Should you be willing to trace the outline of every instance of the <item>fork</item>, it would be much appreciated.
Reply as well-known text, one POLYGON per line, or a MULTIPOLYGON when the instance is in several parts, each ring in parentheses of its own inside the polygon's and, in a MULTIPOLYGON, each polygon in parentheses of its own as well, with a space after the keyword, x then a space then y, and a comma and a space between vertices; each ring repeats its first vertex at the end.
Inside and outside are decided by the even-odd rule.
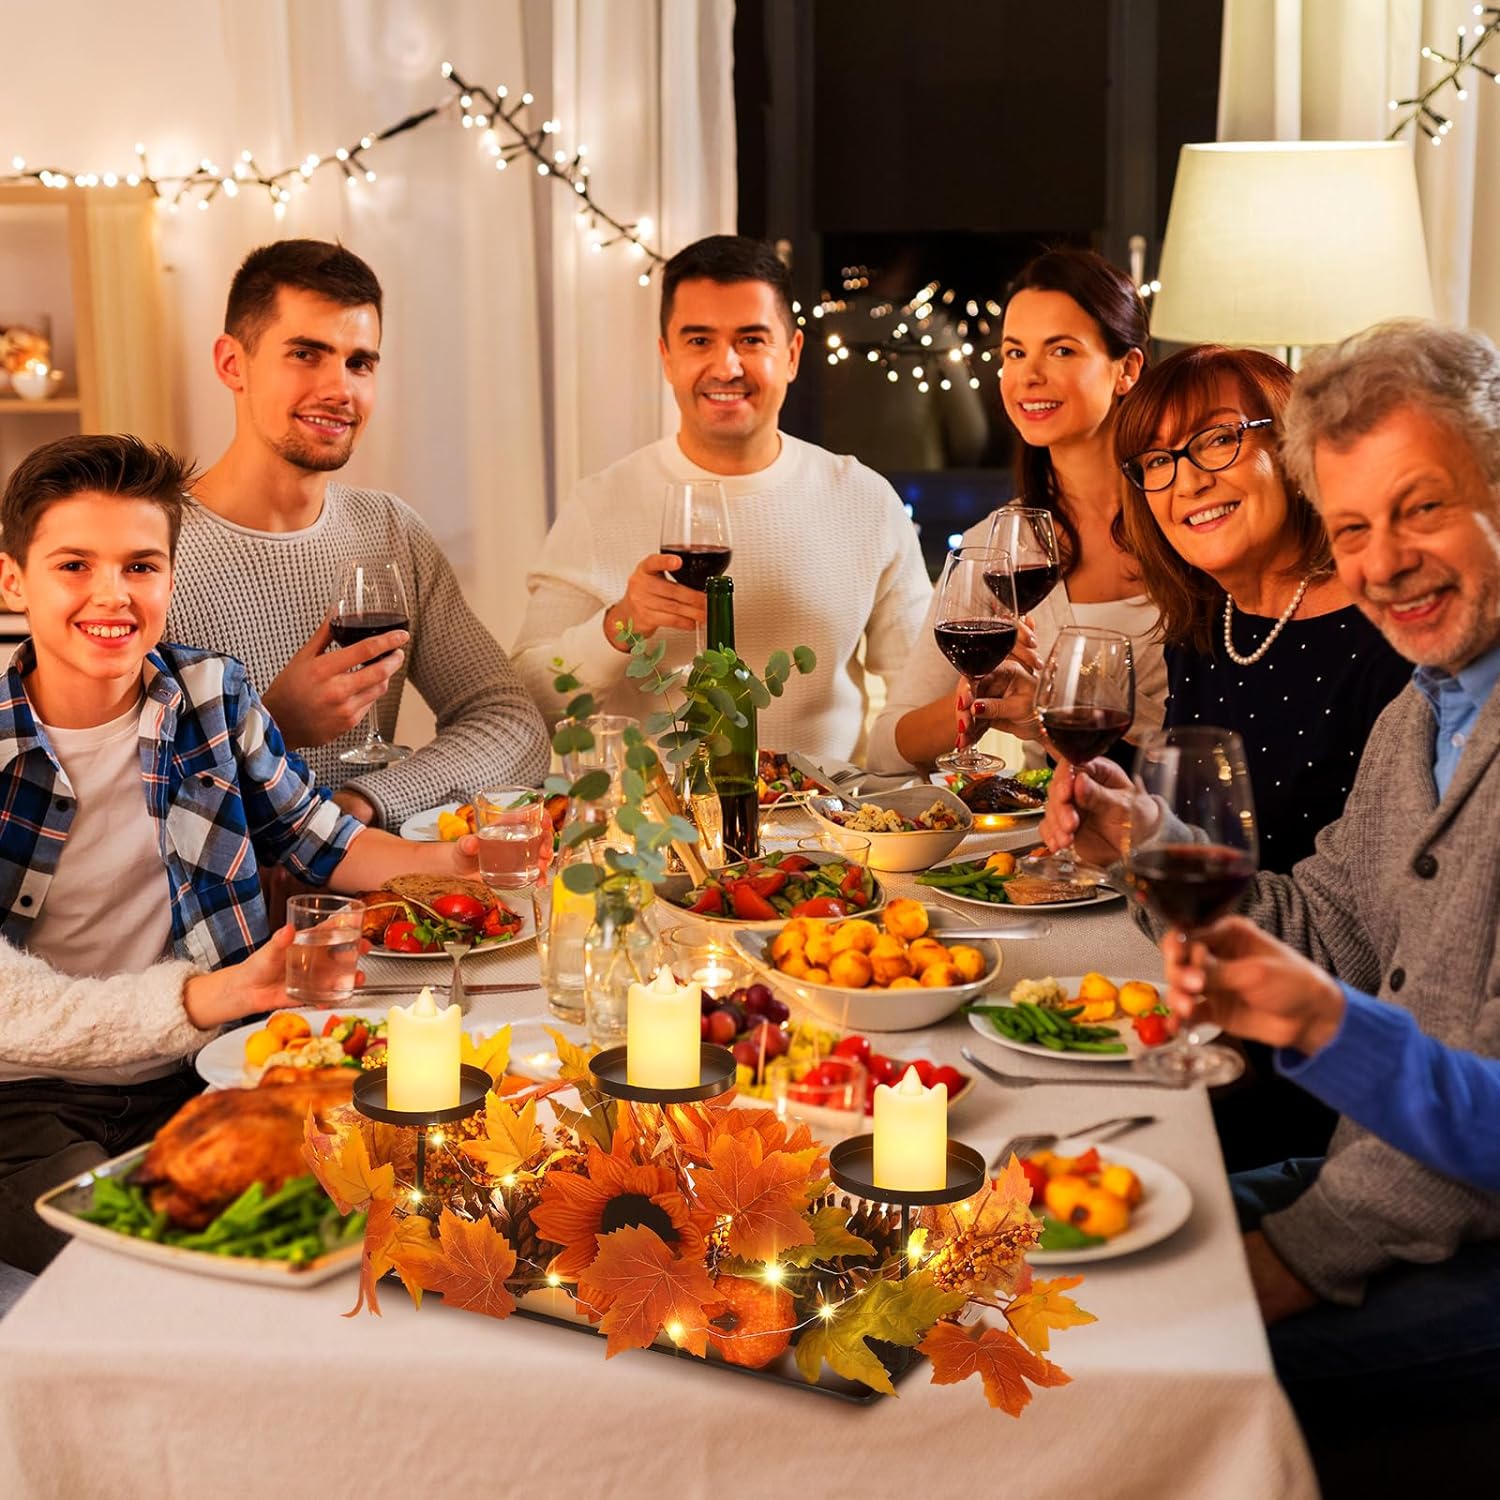
POLYGON ((1152 1114, 1129 1117, 1117 1117, 1060 1135, 1054 1132, 1017 1135, 1000 1147, 990 1163, 990 1171, 995 1172, 1014 1154, 1020 1157, 1029 1157, 1037 1151, 1050 1148, 1060 1139, 1076 1139, 1094 1141, 1109 1140, 1132 1130, 1156 1123, 1157 1117, 1152 1114))
POLYGON ((963 1058, 989 1079, 1004 1086, 1020 1089, 1039 1085, 1068 1087, 1094 1085, 1113 1087, 1183 1088, 1187 1085, 1165 1080, 1159 1081, 1149 1078, 1106 1076, 1087 1076, 1077 1075, 1064 1078, 1038 1077, 1003 1072, 975 1054, 971 1049, 965 1047, 960 1049, 963 1058))

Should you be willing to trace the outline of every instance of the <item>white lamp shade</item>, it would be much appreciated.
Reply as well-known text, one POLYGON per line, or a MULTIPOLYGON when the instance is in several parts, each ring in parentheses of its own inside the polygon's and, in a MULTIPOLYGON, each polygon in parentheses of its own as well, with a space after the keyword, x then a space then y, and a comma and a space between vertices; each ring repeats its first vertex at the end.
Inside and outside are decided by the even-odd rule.
POLYGON ((1158 275, 1161 285, 1151 318, 1153 337, 1172 342, 1272 346, 1309 346, 1334 342, 1394 316, 1433 316, 1431 287, 1411 147, 1395 142, 1228 142, 1185 145, 1180 155, 1158 275))

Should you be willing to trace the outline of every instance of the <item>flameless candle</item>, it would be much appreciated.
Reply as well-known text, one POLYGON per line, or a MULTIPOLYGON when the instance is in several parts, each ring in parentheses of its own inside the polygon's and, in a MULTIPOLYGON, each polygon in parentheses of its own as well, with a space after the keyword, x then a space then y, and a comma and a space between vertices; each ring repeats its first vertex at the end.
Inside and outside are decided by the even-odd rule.
POLYGON ((392 1109, 418 1114, 430 1113, 458 1105, 460 1096, 461 1012, 456 1003, 439 1012, 434 1003, 430 987, 424 986, 417 1000, 408 1009, 396 1005, 389 1011, 387 1042, 387 1105, 392 1109))
POLYGON ((908 1069, 897 1086, 876 1085, 873 1118, 873 1180, 877 1187, 910 1191, 924 1191, 943 1188, 947 1183, 946 1085, 923 1086, 914 1067, 908 1069))
POLYGON ((696 1087, 701 1081, 701 986, 695 982, 679 986, 669 968, 660 968, 650 985, 631 984, 628 991, 626 1072, 629 1084, 641 1087, 668 1089, 696 1087))

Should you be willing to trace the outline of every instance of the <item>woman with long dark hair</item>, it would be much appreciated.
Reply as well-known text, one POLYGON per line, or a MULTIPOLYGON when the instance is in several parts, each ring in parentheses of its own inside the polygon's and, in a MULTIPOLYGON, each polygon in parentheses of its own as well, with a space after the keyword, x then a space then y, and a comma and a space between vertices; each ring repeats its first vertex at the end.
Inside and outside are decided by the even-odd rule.
MULTIPOLYGON (((1045 763, 1031 708, 1037 662, 1045 659, 1058 632, 1069 624, 1106 626, 1127 633, 1136 645, 1137 731, 1159 724, 1166 677, 1155 633, 1157 616, 1125 543, 1120 516, 1125 486, 1113 454, 1113 427, 1118 404, 1134 385, 1147 359, 1148 327, 1145 306, 1129 277, 1089 250, 1063 249, 1045 252, 1026 265, 1014 283, 1003 317, 1000 396, 1017 433, 1016 503, 1048 511, 1058 544, 1062 583, 1033 611, 1034 652, 1023 646, 986 684, 971 706, 955 672, 934 643, 932 612, 871 733, 868 761, 872 769, 888 771, 931 765, 971 718, 1022 737, 1032 764, 1045 763)), ((993 515, 964 533, 963 545, 984 545, 989 538, 993 515)))

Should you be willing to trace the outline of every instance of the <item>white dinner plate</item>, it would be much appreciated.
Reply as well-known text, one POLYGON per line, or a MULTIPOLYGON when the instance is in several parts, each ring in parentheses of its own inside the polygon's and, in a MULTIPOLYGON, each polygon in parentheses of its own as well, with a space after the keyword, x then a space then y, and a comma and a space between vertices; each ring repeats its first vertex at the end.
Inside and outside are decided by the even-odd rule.
MULTIPOLYGON (((1060 1062, 1116 1064, 1134 1062, 1153 1048, 1145 1048, 1131 1025, 1133 1017, 1118 1015, 1110 1021, 1077 1023, 1113 1028, 1126 1046, 1128 1051, 1116 1054, 1064 1051, 1057 1051, 1033 1042, 1022 1042, 1012 1039, 996 1029, 988 1016, 970 1013, 968 1018, 972 1027, 980 1036, 1010 1050, 1060 1062)), ((1076 996, 1084 976, 1059 976, 1057 982, 1072 996, 1076 996)), ((1218 1036, 1221 1029, 1212 1023, 1203 1023, 1195 1028, 1199 1038, 1206 1041, 1218 1036)), ((997 994, 984 1002, 1000 1006, 1010 1005, 1009 997, 997 994)), ((1158 991, 1163 988, 1160 981, 1152 980, 1158 991)), ((1126 981, 1112 979, 1118 988, 1126 981)))
MULTIPOLYGON (((258 1026, 242 1026, 223 1032, 201 1049, 194 1060, 194 1068, 210 1087, 254 1087, 258 1082, 262 1069, 246 1070, 243 1047, 249 1036, 264 1028, 263 1024, 258 1026)), ((313 1036, 321 1036, 330 1016, 385 1021, 391 1006, 417 997, 420 987, 414 986, 410 997, 394 996, 382 1006, 359 1006, 318 1008, 293 1008, 292 1012, 307 1020, 313 1036)))
MULTIPOLYGON (((1123 1233, 1094 1246, 1068 1250, 1029 1250, 1025 1258, 1033 1266, 1080 1264, 1111 1259, 1131 1254, 1163 1241, 1182 1227, 1192 1212, 1192 1197, 1189 1188, 1175 1173, 1154 1160, 1128 1152, 1107 1142, 1098 1144, 1101 1161, 1130 1168, 1141 1182, 1143 1199, 1131 1212, 1130 1225, 1123 1233)), ((1089 1142, 1068 1142, 1068 1154, 1081 1154, 1088 1149, 1089 1142)))
POLYGON ((148 1153, 149 1146, 142 1146, 100 1165, 39 1197, 35 1207, 43 1221, 83 1242, 162 1266, 238 1281, 294 1288, 309 1288, 343 1272, 359 1269, 363 1250, 362 1241, 348 1245, 297 1268, 287 1262, 223 1255, 145 1240, 79 1217, 92 1203, 94 1181, 105 1176, 129 1177, 148 1153))
MULTIPOLYGON (((1116 899, 1123 899, 1123 893, 1109 886, 1099 885, 1094 887, 1095 894, 1093 898, 1031 904, 993 902, 935 886, 924 886, 923 890, 931 893, 932 897, 941 897, 968 906, 993 911, 998 910, 1023 913, 1050 911, 1091 910, 1116 899)), ((960 857, 932 867, 934 871, 947 869, 957 864, 970 864, 987 856, 972 855, 960 857)))
MULTIPOLYGON (((508 950, 520 947, 535 937, 535 913, 527 892, 507 892, 501 897, 509 909, 521 917, 521 926, 514 936, 498 941, 487 941, 471 949, 466 959, 474 958, 500 950, 508 950), (524 894, 528 898, 523 901, 509 898, 524 894)), ((416 960, 449 962, 448 955, 441 949, 434 953, 410 953, 394 951, 381 944, 372 945, 370 956, 400 960, 416 960)))
POLYGON ((399 830, 399 837, 413 841, 440 842, 437 820, 440 813, 456 813, 462 804, 458 802, 447 802, 438 806, 413 814, 403 821, 399 830))

